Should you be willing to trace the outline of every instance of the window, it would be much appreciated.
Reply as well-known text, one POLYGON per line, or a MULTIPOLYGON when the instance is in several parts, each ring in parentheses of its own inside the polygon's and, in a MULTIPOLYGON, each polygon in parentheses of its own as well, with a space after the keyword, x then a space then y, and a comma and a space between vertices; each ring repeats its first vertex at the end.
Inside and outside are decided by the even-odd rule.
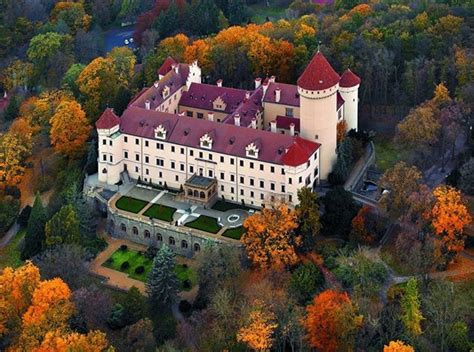
POLYGON ((149 147, 149 141, 146 140, 145 143, 145 147, 149 147))
POLYGON ((212 170, 208 170, 208 177, 213 178, 213 171, 212 170))
POLYGON ((253 198, 254 196, 254 191, 251 191, 250 193, 250 197, 253 198))
POLYGON ((244 191, 242 188, 240 191, 240 195, 243 196, 244 196, 244 191))
POLYGON ((220 162, 223 163, 224 163, 224 157, 222 156, 220 156, 220 162))
POLYGON ((169 237, 169 242, 168 240, 169 244, 170 245, 174 246, 175 244, 175 239, 173 237, 169 237))
POLYGON ((185 151, 184 148, 180 148, 180 153, 184 155, 185 151))
POLYGON ((221 191, 224 192, 224 185, 221 185, 221 191))
POLYGON ((194 168, 191 164, 189 168, 190 172, 190 173, 194 173, 194 168))
POLYGON ((135 172, 139 173, 137 172, 139 172, 139 168, 137 165, 135 168, 135 172))
POLYGON ((144 237, 146 238, 150 238, 151 236, 150 232, 147 230, 145 230, 144 233, 144 237))
POLYGON ((171 168, 174 169, 175 169, 175 163, 173 160, 171 163, 171 168))
POLYGON ((175 150, 175 146, 171 146, 171 152, 173 152, 174 154, 175 150))
POLYGON ((273 192, 275 189, 275 184, 274 183, 270 183, 270 188, 273 192))
POLYGON ((109 141, 109 146, 112 146, 113 144, 112 140, 109 141))
POLYGON ((186 249, 188 248, 188 244, 186 240, 182 240, 181 243, 181 248, 186 249))
POLYGON ((187 111, 186 114, 188 117, 193 117, 193 111, 187 111))
POLYGON ((107 155, 105 154, 103 154, 103 161, 107 161, 107 155))
POLYGON ((185 171, 185 165, 184 164, 180 164, 180 171, 185 171))
POLYGON ((285 193, 285 185, 281 185, 281 192, 284 193, 285 193))
POLYGON ((252 162, 250 162, 250 168, 253 169, 254 167, 254 163, 252 162))
POLYGON ((145 163, 149 163, 149 156, 145 156, 145 163))
POLYGON ((159 166, 164 166, 164 162, 163 159, 156 159, 156 165, 159 166))
POLYGON ((288 182, 289 180, 289 184, 292 184, 292 178, 289 178, 288 182))
POLYGON ((231 182, 234 182, 235 180, 235 175, 231 174, 230 176, 231 182))
POLYGON ((145 169, 145 174, 148 175, 149 175, 149 169, 147 169, 149 168, 145 169))
POLYGON ((230 161, 231 165, 234 165, 234 161, 235 162, 233 158, 231 158, 230 161))
POLYGON ((213 160, 213 155, 211 154, 209 154, 209 160, 213 160))
POLYGON ((160 242, 164 239, 163 238, 161 234, 159 232, 156 236, 157 241, 161 241, 160 242))
POLYGON ((197 113, 197 118, 199 119, 203 119, 203 113, 197 113))
POLYGON ((164 145, 161 143, 156 143, 156 149, 164 150, 162 149, 164 149, 164 145))
POLYGON ((111 154, 109 157, 109 160, 112 164, 113 160, 113 156, 111 154))
POLYGON ((126 227, 124 223, 121 223, 120 227, 121 229, 121 231, 126 232, 126 227))
POLYGON ((124 142, 127 143, 128 141, 128 137, 126 136, 124 136, 124 142))
POLYGON ((128 156, 128 151, 124 151, 124 158, 126 158, 127 160, 128 156))
POLYGON ((300 175, 299 179, 299 183, 302 183, 302 177, 300 175))
POLYGON ((134 235, 138 235, 138 228, 134 226, 132 230, 132 231, 134 235))
POLYGON ((317 158, 317 153, 315 153, 314 156, 314 160, 318 159, 317 158))
POLYGON ((260 193, 260 199, 263 200, 264 198, 264 194, 262 193, 260 193))
POLYGON ((179 182, 179 176, 177 175, 175 175, 175 181, 178 182, 179 182))
POLYGON ((107 143, 106 139, 103 139, 102 142, 103 145, 106 145, 107 143))
POLYGON ((194 156, 194 151, 192 150, 190 150, 190 156, 194 156))
POLYGON ((244 165, 244 161, 242 160, 240 160, 240 167, 243 167, 244 165))
POLYGON ((135 160, 138 161, 140 160, 140 155, 138 154, 135 155, 135 160))
POLYGON ((234 191, 234 187, 231 187, 231 192, 233 195, 234 191))
POLYGON ((254 186, 254 179, 250 179, 250 186, 254 186))
POLYGON ((243 184, 244 184, 244 177, 241 176, 240 179, 240 183, 243 184))
POLYGON ((293 117, 293 108, 287 108, 289 107, 285 108, 285 116, 289 117, 293 117))
POLYGON ((264 181, 260 181, 260 188, 264 188, 264 181))
POLYGON ((220 174, 220 179, 223 180, 224 180, 225 176, 224 178, 224 174, 222 171, 220 174))
POLYGON ((135 144, 138 145, 139 145, 139 140, 137 137, 135 140, 135 144))
POLYGON ((162 172, 159 172, 159 178, 162 178, 162 172))
POLYGON ((194 250, 195 252, 199 252, 200 250, 200 245, 196 243, 194 245, 194 250))
POLYGON ((203 152, 199 152, 199 158, 203 158, 203 152))
POLYGON ((264 171, 264 165, 262 164, 260 164, 260 171, 264 171))
POLYGON ((285 172, 284 168, 281 168, 281 175, 285 175, 285 172))
POLYGON ((275 172, 275 167, 273 166, 270 167, 270 172, 273 173, 275 172))

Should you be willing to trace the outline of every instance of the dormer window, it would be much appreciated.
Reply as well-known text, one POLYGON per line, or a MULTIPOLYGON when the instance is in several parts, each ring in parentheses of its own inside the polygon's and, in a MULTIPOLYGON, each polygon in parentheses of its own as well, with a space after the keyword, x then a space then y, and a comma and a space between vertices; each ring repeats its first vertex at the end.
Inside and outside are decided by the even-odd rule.
POLYGON ((257 146, 252 142, 246 148, 246 155, 247 157, 258 158, 259 150, 257 146))
POLYGON ((216 110, 224 111, 226 108, 226 104, 220 96, 213 101, 213 109, 216 110))
POLYGON ((200 145, 202 148, 211 149, 212 149, 212 145, 213 141, 211 137, 206 133, 206 134, 201 137, 200 140, 200 145))
POLYGON ((165 128, 161 125, 159 125, 155 130, 155 138, 165 140, 166 138, 166 133, 167 133, 165 128))
POLYGON ((166 85, 163 89, 162 96, 163 94, 163 99, 165 99, 169 96, 170 92, 170 88, 167 86, 166 85))

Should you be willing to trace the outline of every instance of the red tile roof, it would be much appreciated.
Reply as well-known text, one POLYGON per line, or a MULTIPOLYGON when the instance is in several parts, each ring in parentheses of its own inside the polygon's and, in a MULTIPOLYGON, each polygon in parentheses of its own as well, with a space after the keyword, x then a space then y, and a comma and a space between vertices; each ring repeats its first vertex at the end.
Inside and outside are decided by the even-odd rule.
POLYGON ((258 160, 276 164, 295 166, 304 163, 319 148, 319 144, 307 141, 297 137, 255 129, 242 127, 205 120, 197 119, 130 106, 121 117, 120 128, 122 133, 154 139, 154 129, 161 124, 167 130, 166 141, 176 144, 200 149, 200 138, 207 133, 212 134, 213 138, 212 151, 239 157, 246 157, 246 147, 253 142, 260 146, 258 160))
POLYGON ((311 156, 320 146, 320 144, 306 140, 298 136, 293 138, 293 143, 288 149, 281 161, 286 165, 295 167, 305 163, 309 160, 311 156))
POLYGON ((343 73, 339 82, 340 87, 352 87, 357 85, 360 84, 361 80, 358 76, 353 73, 350 69, 348 69, 343 73))
POLYGON ((299 87, 307 90, 311 90, 315 91, 327 89, 334 86, 339 82, 340 78, 339 76, 326 59, 322 53, 318 51, 307 66, 302 74, 298 79, 297 83, 299 87))
POLYGON ((276 118, 277 128, 288 130, 290 130, 290 124, 294 122, 295 127, 295 131, 299 132, 300 130, 300 119, 298 118, 283 116, 277 116, 276 118))
POLYGON ((171 70, 173 64, 177 64, 177 62, 171 57, 167 57, 166 59, 158 70, 158 74, 164 76, 171 70))
POLYGON ((263 88, 261 87, 252 92, 251 92, 249 100, 245 98, 241 104, 237 108, 237 109, 227 116, 223 122, 224 123, 231 124, 235 123, 234 120, 234 114, 239 112, 240 120, 240 125, 246 127, 251 126, 252 119, 257 117, 257 113, 263 111, 263 107, 261 102, 263 93, 263 88))
POLYGON ((113 127, 118 125, 120 123, 120 119, 113 111, 113 109, 107 108, 102 114, 95 124, 97 129, 109 129, 113 127))
POLYGON ((280 83, 270 83, 268 87, 264 98, 264 102, 273 103, 294 106, 299 108, 300 103, 300 99, 297 90, 297 86, 288 84, 280 83), (280 102, 276 103, 275 98, 276 94, 275 93, 276 88, 280 88, 280 102))

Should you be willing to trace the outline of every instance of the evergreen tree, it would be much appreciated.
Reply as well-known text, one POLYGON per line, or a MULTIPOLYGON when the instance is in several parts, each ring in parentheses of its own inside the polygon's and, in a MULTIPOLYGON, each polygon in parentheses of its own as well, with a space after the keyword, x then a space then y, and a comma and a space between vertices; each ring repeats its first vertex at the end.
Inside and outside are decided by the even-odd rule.
POLYGON ((66 190, 64 196, 66 204, 73 206, 79 223, 79 229, 82 242, 83 241, 97 237, 96 236, 97 221, 92 207, 90 207, 84 195, 80 190, 74 181, 66 190))
POLYGON ((194 16, 195 20, 186 22, 185 26, 189 29, 191 33, 199 35, 207 35, 213 33, 217 33, 220 27, 219 18, 220 12, 214 1, 210 0, 194 0, 191 5, 187 6, 187 12, 186 18, 193 18, 194 16))
POLYGON ((10 121, 14 120, 18 115, 19 111, 20 104, 17 97, 16 96, 12 96, 6 109, 4 115, 5 120, 10 121))
POLYGON ((319 206, 317 202, 317 197, 316 193, 312 192, 310 188, 305 187, 297 191, 299 203, 296 209, 298 212, 298 233, 300 233, 302 237, 302 242, 299 250, 303 252, 309 252, 314 249, 316 237, 319 233, 321 227, 320 220, 319 206))
POLYGON ((140 292, 138 288, 133 285, 129 290, 124 298, 121 303, 125 310, 125 316, 126 324, 130 325, 135 323, 141 319, 145 318, 146 314, 146 301, 144 296, 140 292))
POLYGON ((335 168, 335 174, 343 180, 346 180, 347 176, 348 176, 353 159, 353 148, 352 144, 351 139, 346 137, 341 142, 337 149, 337 162, 335 168))
POLYGON ((228 0, 228 11, 227 16, 231 25, 239 25, 246 21, 248 17, 248 10, 245 4, 245 0, 228 0))
POLYGON ((28 222, 25 237, 24 246, 22 250, 21 256, 23 260, 28 259, 41 252, 43 245, 45 241, 45 226, 48 219, 39 194, 37 193, 30 216, 28 222))
POLYGON ((175 1, 172 1, 170 5, 167 10, 161 12, 154 24, 154 28, 158 30, 160 37, 164 39, 172 34, 177 31, 177 29, 181 28, 180 12, 178 7, 175 1))
POLYGON ((337 236, 345 238, 349 235, 352 226, 351 223, 353 218, 357 215, 359 208, 352 196, 351 192, 346 191, 343 187, 338 186, 326 193, 326 195, 321 199, 324 206, 324 212, 320 219, 323 226, 324 234, 330 236, 337 236))
POLYGON ((157 304, 162 306, 175 302, 177 297, 179 282, 174 271, 175 265, 175 256, 171 249, 166 245, 162 245, 153 261, 152 268, 149 274, 146 284, 147 293, 152 304, 153 305, 157 304))
POLYGON ((114 110, 115 113, 120 116, 127 107, 127 106, 131 99, 131 94, 130 90, 126 87, 122 85, 118 88, 118 89, 116 94, 114 98, 113 106, 114 110))
POLYGON ((46 242, 46 246, 52 246, 60 244, 66 244, 79 243, 80 241, 79 221, 78 221, 74 207, 69 204, 63 206, 46 224, 45 228, 46 242))
POLYGON ((421 326, 421 321, 423 318, 420 308, 421 303, 420 302, 419 294, 417 286, 417 282, 415 278, 411 278, 406 284, 405 291, 402 298, 400 302, 402 313, 401 319, 405 327, 406 332, 412 337, 416 337, 422 333, 421 326))

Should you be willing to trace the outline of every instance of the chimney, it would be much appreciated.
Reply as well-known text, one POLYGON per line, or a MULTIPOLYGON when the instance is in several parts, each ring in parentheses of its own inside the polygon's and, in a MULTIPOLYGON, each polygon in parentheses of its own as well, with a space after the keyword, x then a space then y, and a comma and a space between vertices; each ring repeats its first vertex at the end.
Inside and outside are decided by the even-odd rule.
POLYGON ((185 116, 185 112, 183 111, 181 112, 180 113, 179 111, 178 116, 185 116))
POLYGON ((212 112, 208 112, 208 120, 210 121, 214 121, 214 113, 212 112))
POLYGON ((276 103, 280 102, 281 92, 280 88, 278 87, 276 87, 275 92, 275 102, 278 102, 276 103))
POLYGON ((275 83, 276 82, 276 78, 274 75, 270 77, 269 82, 271 83, 275 83))
POLYGON ((240 126, 240 117, 239 113, 236 113, 234 116, 234 120, 235 126, 240 126))
POLYGON ((267 81, 263 83, 263 93, 262 100, 265 95, 269 85, 268 81, 267 81))
POLYGON ((261 81, 262 81, 260 77, 259 77, 255 79, 255 89, 258 89, 261 85, 261 81))
POLYGON ((7 92, 5 89, 4 94, 4 99, 7 99, 8 95, 7 96, 7 92))
POLYGON ((146 110, 150 110, 150 103, 151 105, 150 100, 146 100, 145 102, 145 106, 146 110))
POLYGON ((270 122, 270 128, 271 126, 270 130, 271 132, 276 133, 277 131, 277 125, 275 120, 274 120, 270 122))
POLYGON ((245 97, 247 100, 250 99, 250 92, 248 91, 246 91, 245 97))
POLYGON ((295 135, 295 125, 294 123, 290 123, 290 135, 293 136, 295 135))
POLYGON ((253 129, 257 129, 257 121, 255 117, 253 118, 252 118, 251 122, 251 126, 253 129))
POLYGON ((159 84, 159 81, 155 81, 154 83, 154 87, 157 88, 158 88, 159 84))
POLYGON ((218 79, 216 83, 218 87, 222 87, 223 80, 222 79, 219 79, 219 81, 218 79))
POLYGON ((179 68, 178 64, 174 63, 173 65, 172 63, 172 69, 177 73, 179 73, 179 68))

